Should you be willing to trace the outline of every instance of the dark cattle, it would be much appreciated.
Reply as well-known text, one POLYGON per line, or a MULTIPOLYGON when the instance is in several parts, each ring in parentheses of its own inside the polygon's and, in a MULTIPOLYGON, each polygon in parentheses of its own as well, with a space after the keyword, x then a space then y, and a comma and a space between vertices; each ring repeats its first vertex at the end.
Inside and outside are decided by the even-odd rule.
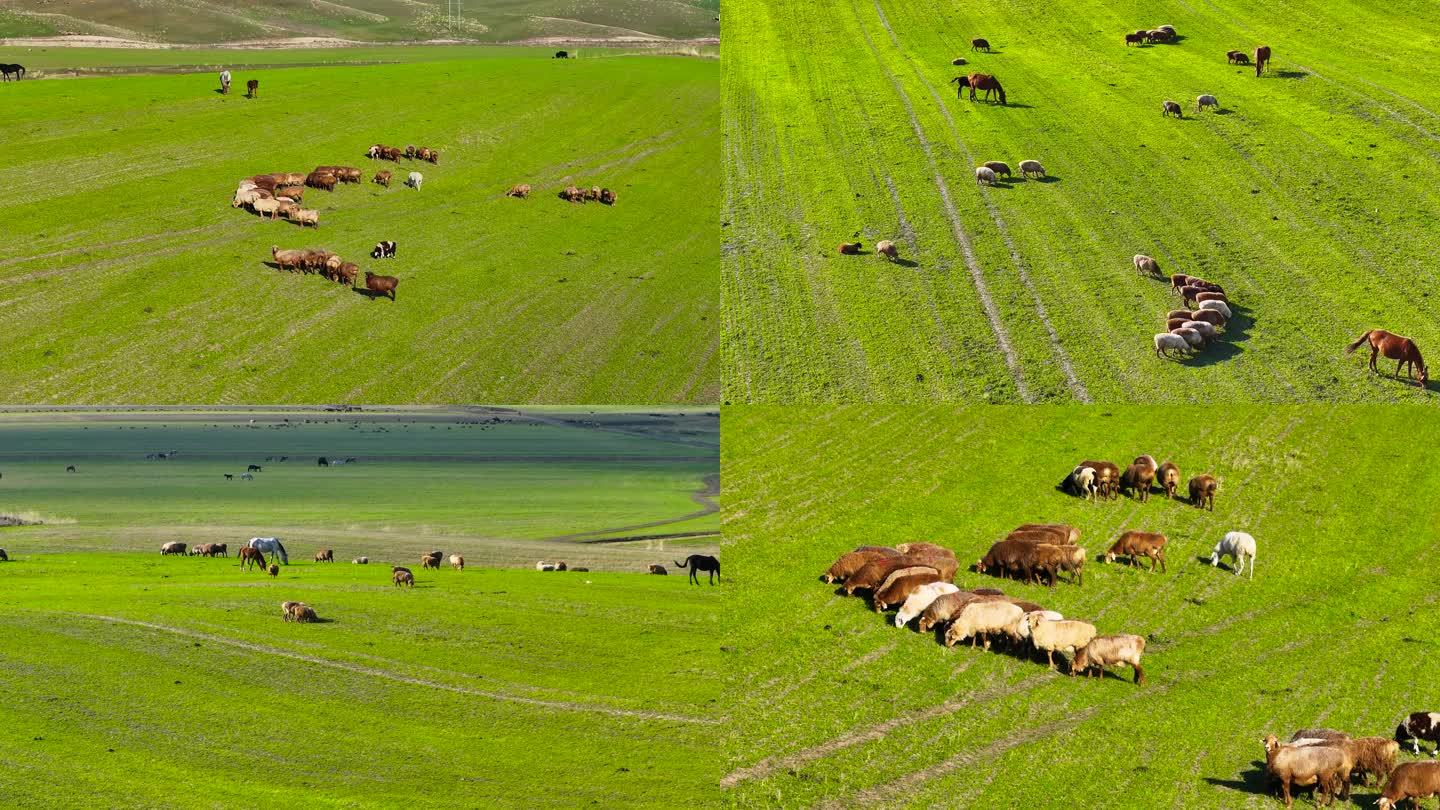
POLYGON ((1409 715, 1396 727, 1395 740, 1402 745, 1409 743, 1414 753, 1420 754, 1419 744, 1421 740, 1436 744, 1436 754, 1440 756, 1440 713, 1432 712, 1416 712, 1409 715))
POLYGON ((246 98, 254 98, 258 97, 258 80, 252 79, 247 81, 247 91, 246 98))
POLYGON ((13 74, 16 81, 22 80, 26 72, 25 68, 18 64, 0 64, 0 78, 7 82, 13 74))
POLYGON ((398 285, 398 278, 390 276, 379 276, 367 271, 365 275, 365 283, 366 289, 373 293, 389 297, 392 301, 396 299, 396 289, 398 285))
POLYGON ((397 243, 393 241, 382 241, 377 243, 370 253, 371 257, 376 259, 385 258, 393 258, 396 254, 397 243))
POLYGON ((66 467, 66 473, 76 473, 77 469, 74 465, 70 465, 66 467))
POLYGON ((692 554, 683 562, 674 562, 676 566, 683 569, 689 566, 689 578, 692 584, 698 584, 698 572, 703 571, 709 573, 709 584, 713 585, 715 581, 720 575, 720 561, 715 557, 706 555, 692 554))

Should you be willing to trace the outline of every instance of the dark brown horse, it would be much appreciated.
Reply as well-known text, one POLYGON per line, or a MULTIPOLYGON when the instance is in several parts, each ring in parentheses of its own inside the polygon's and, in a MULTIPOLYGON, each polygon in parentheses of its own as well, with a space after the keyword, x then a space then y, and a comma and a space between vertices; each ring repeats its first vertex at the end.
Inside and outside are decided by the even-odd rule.
POLYGON ((246 546, 241 548, 239 554, 240 565, 243 569, 247 569, 252 565, 259 565, 262 571, 266 569, 266 560, 262 552, 257 549, 246 546))
POLYGON ((709 555, 692 554, 683 562, 675 562, 676 566, 683 569, 687 567, 690 569, 689 578, 691 583, 698 585, 698 572, 707 572, 709 576, 709 584, 713 585, 715 581, 720 575, 720 563, 717 558, 709 555))
POLYGON ((247 81, 247 98, 254 98, 258 97, 258 80, 252 79, 247 81))
POLYGON ((1271 57, 1271 47, 1262 45, 1257 47, 1255 51, 1255 62, 1256 78, 1260 77, 1271 57))
POLYGON ((985 91, 985 100, 990 100, 992 93, 998 93, 999 102, 1002 106, 1006 104, 1006 93, 998 81, 993 75, 978 73, 972 73, 967 77, 963 77, 963 83, 970 88, 970 101, 976 100, 976 89, 985 91))
POLYGON ((1408 363, 1410 379, 1416 379, 1415 374, 1417 366, 1419 371, 1418 382, 1423 389, 1428 384, 1428 372, 1418 347, 1412 339, 1378 329, 1366 332, 1346 347, 1346 353, 1350 354, 1368 342, 1372 352, 1368 368, 1379 374, 1376 364, 1379 355, 1398 361, 1394 377, 1398 379, 1398 374, 1408 363))
POLYGON ((13 74, 16 81, 22 80, 26 72, 25 68, 18 64, 0 64, 0 80, 9 81, 13 74))

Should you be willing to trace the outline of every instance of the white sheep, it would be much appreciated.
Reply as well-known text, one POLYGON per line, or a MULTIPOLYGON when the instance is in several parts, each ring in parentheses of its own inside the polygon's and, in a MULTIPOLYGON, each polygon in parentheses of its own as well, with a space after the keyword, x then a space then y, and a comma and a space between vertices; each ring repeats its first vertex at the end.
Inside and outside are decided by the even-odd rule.
POLYGON ((913 619, 920 615, 935 599, 944 594, 955 593, 960 590, 956 585, 946 582, 936 582, 923 585, 915 589, 907 598, 899 610, 895 618, 894 623, 897 628, 903 628, 913 619))
POLYGON ((423 176, 421 172, 413 171, 409 173, 406 184, 411 187, 419 190, 423 181, 423 176))
MULTIPOLYGON (((1030 623, 1030 637, 1035 648, 1046 652, 1050 668, 1054 669, 1053 656, 1054 652, 1074 651, 1088 644, 1096 635, 1096 628, 1089 623, 1071 620, 1053 621, 1041 619, 1030 623)), ((1073 665, 1069 674, 1074 675, 1073 665)))
POLYGON ((1157 356, 1169 356, 1170 351, 1190 352, 1190 345, 1184 337, 1166 332, 1154 335, 1154 343, 1157 356))
POLYGON ((977 185, 987 184, 992 186, 996 184, 997 180, 996 173, 990 168, 984 166, 980 166, 975 169, 975 174, 977 185))
POLYGON ((1186 321, 1182 324, 1182 328, 1194 330, 1207 340, 1213 340, 1217 335, 1214 325, 1204 321, 1186 321))
POLYGON ((256 199, 251 204, 251 209, 257 214, 262 215, 269 215, 273 219, 280 207, 280 202, 272 198, 266 198, 264 199, 256 199))
POLYGON ((298 222, 301 226, 310 225, 318 228, 319 211, 312 209, 298 209, 293 216, 293 221, 298 222))
POLYGON ((1216 300, 1198 302, 1198 309, 1203 310, 1211 310, 1219 313, 1228 321, 1232 316, 1231 310, 1225 302, 1216 300))
POLYGON ((1199 348, 1203 346, 1204 339, 1198 331, 1181 327, 1171 330, 1171 333, 1181 337, 1193 348, 1199 348))
POLYGON ((1035 160, 1023 160, 1018 164, 1023 177, 1029 177, 1032 175, 1042 178, 1046 176, 1046 171, 1041 163, 1035 160))
POLYGON ((1212 553, 1211 562, 1212 566, 1218 566, 1221 557, 1231 557, 1235 564, 1234 573, 1238 576, 1245 567, 1246 557, 1250 561, 1250 577, 1253 581, 1253 571, 1256 552, 1256 541, 1249 533, 1235 531, 1231 531, 1216 545, 1212 553))
POLYGON ((1078 466, 1072 472, 1072 478, 1076 486, 1079 487, 1085 498, 1093 500, 1097 490, 1095 482, 1095 471, 1092 467, 1078 466))
MULTIPOLYGON (((974 648, 979 637, 986 634, 1004 632, 1008 634, 1010 629, 1023 614, 1023 609, 1009 602, 999 601, 983 601, 967 604, 947 629, 944 642, 947 647, 952 647, 958 642, 970 637, 974 648)), ((989 647, 988 637, 985 642, 985 648, 989 647)))
POLYGON ((1033 625, 1042 621, 1063 621, 1064 617, 1061 613, 1051 610, 1041 610, 1023 614, 1012 630, 1012 634, 1018 639, 1025 640, 1030 638, 1033 625))

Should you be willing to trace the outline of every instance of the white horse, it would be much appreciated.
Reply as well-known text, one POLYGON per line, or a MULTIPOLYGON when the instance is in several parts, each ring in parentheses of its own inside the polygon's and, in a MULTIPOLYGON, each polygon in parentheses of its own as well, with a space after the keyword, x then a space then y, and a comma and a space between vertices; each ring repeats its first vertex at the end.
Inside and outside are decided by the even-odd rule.
POLYGON ((279 538, 273 537, 257 537, 249 540, 247 545, 264 553, 271 555, 278 555, 282 563, 288 565, 288 556, 284 547, 279 538))
POLYGON ((1253 571, 1256 552, 1256 541, 1250 534, 1237 531, 1227 532, 1221 541, 1217 544, 1212 553, 1211 562, 1212 566, 1217 566, 1221 557, 1229 556, 1234 560, 1235 568, 1234 573, 1238 576, 1245 567, 1245 561, 1248 556, 1250 564, 1250 577, 1253 581, 1253 571))
POLYGON ((222 94, 227 94, 231 83, 231 75, 230 70, 226 69, 221 71, 219 76, 222 90, 222 94))

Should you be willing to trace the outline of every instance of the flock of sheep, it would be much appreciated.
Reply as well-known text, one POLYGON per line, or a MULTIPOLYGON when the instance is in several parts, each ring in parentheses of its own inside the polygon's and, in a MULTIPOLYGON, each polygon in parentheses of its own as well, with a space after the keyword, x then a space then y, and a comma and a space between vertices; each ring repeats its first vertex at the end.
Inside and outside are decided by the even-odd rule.
MULTIPOLYGON (((1168 357, 1172 351, 1187 354, 1196 353, 1214 342, 1233 316, 1225 291, 1220 285, 1195 276, 1179 273, 1169 276, 1171 288, 1182 296, 1182 306, 1193 306, 1194 309, 1171 309, 1166 316, 1166 333, 1156 334, 1153 341, 1157 356, 1168 357)), ((1149 276, 1163 278, 1158 262, 1148 255, 1136 254, 1132 260, 1136 270, 1149 276)))
MULTIPOLYGON (((977 185, 984 185, 995 186, 999 175, 1004 175, 1008 181, 1013 176, 1009 165, 1001 161, 989 161, 976 168, 975 173, 977 185)), ((1042 164, 1035 160, 1023 160, 1017 165, 1024 179, 1032 177, 1041 178, 1046 177, 1046 172, 1042 164)))
POLYGON ((1263 739, 1266 775, 1279 786, 1286 807, 1291 806, 1295 788, 1314 788, 1318 805, 1338 797, 1348 801, 1352 781, 1367 786, 1372 778, 1385 782, 1376 806, 1380 810, 1391 810, 1406 801, 1419 808, 1419 800, 1440 794, 1440 761, 1415 761, 1396 764, 1401 742, 1410 742, 1418 755, 1420 739, 1436 743, 1440 738, 1440 713, 1417 712, 1409 715, 1399 724, 1392 739, 1383 736, 1355 737, 1333 729, 1302 729, 1293 734, 1288 743, 1281 743, 1273 733, 1263 739))
MULTIPOLYGON (((1060 613, 987 587, 964 591, 952 582, 959 566, 953 550, 929 543, 905 543, 894 547, 862 546, 839 557, 820 578, 827 583, 841 583, 847 596, 866 589, 876 612, 897 608, 893 623, 899 629, 914 621, 920 633, 935 631, 948 648, 968 639, 973 647, 982 642, 987 651, 995 641, 1023 654, 1044 652, 1052 670, 1055 652, 1073 654, 1068 671, 1072 676, 1077 672, 1102 676, 1110 666, 1131 666, 1138 684, 1145 682, 1141 661, 1147 641, 1134 634, 1098 635, 1094 624, 1066 619, 1060 613)), ((1036 538, 1033 544, 1062 549, 1080 534, 1074 527, 1057 524, 1027 524, 1011 534, 1036 538)))

